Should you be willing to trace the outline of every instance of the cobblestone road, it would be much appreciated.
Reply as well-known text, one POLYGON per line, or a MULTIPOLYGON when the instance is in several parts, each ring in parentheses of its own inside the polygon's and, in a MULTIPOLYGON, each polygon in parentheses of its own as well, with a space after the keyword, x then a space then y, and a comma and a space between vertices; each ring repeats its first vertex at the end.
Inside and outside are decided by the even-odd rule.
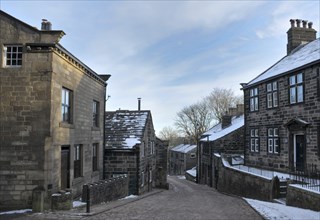
POLYGON ((262 220, 263 218, 252 209, 245 201, 240 198, 222 194, 213 189, 206 186, 197 184, 171 175, 168 179, 170 186, 170 190, 154 190, 150 193, 133 199, 120 200, 103 205, 97 205, 92 207, 91 216, 83 216, 85 213, 85 209, 74 210, 67 212, 44 213, 40 214, 35 213, 18 217, 19 220, 40 219, 48 219, 52 220, 61 219, 103 220, 190 220, 209 220, 213 219, 222 220, 248 220, 255 219, 262 220))
POLYGON ((123 206, 118 207, 89 218, 90 220, 101 219, 115 220, 122 219, 153 220, 157 219, 161 220, 166 219, 175 220, 198 219, 210 220, 211 219, 227 219, 225 220, 234 219, 238 220, 241 219, 264 219, 254 211, 246 202, 239 198, 225 195, 218 192, 206 186, 200 185, 184 180, 179 179, 176 177, 169 177, 170 190, 155 194, 134 202, 129 203, 123 206))

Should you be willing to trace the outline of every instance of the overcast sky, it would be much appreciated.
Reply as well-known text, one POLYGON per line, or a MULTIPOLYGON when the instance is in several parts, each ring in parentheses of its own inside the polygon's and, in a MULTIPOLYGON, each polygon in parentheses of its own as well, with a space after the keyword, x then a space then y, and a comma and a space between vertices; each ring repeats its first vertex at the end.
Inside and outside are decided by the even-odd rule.
POLYGON ((99 74, 112 74, 108 82, 108 95, 112 96, 107 100, 107 111, 122 109, 137 110, 137 97, 142 97, 142 109, 151 110, 154 124, 157 134, 164 126, 173 126, 176 113, 184 107, 195 103, 205 97, 216 87, 231 89, 237 94, 242 95, 240 83, 248 82, 286 55, 287 37, 286 33, 290 26, 289 20, 293 18, 308 20, 314 23, 313 27, 319 32, 320 8, 319 1, 197 1, 95 1, 54 1, 0 0, 0 9, 21 20, 40 29, 41 25, 41 19, 45 18, 51 22, 53 30, 63 30, 66 34, 60 42, 66 49, 99 74))

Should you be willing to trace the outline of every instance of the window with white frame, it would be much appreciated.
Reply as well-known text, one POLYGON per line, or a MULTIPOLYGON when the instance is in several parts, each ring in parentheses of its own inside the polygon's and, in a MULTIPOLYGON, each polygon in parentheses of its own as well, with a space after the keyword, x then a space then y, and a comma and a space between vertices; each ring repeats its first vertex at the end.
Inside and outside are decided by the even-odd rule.
POLYGON ((250 110, 251 112, 256 111, 258 111, 259 107, 258 96, 258 88, 252 88, 254 89, 250 89, 250 110))
POLYGON ((253 152, 259 152, 259 129, 250 129, 250 151, 253 152))
POLYGON ((277 82, 271 82, 273 83, 268 83, 267 86, 267 108, 273 108, 278 106, 278 87, 277 82))
POLYGON ((298 74, 290 76, 289 80, 289 84, 290 88, 289 90, 290 96, 289 94, 290 100, 290 104, 300 103, 304 101, 304 89, 303 74, 301 73, 298 74))
POLYGON ((62 121, 65 122, 70 123, 72 122, 71 118, 72 102, 72 91, 68 89, 64 88, 62 88, 61 106, 62 121))
POLYGON ((7 45, 5 46, 4 47, 4 66, 9 67, 19 67, 22 65, 22 61, 23 47, 20 45, 7 45))
POLYGON ((151 183, 153 179, 152 178, 152 170, 149 170, 149 182, 151 183))
POLYGON ((279 152, 279 132, 278 128, 268 128, 268 152, 271 153, 278 154, 279 152))
POLYGON ((82 146, 80 145, 75 145, 74 150, 74 178, 77 178, 82 176, 82 146))

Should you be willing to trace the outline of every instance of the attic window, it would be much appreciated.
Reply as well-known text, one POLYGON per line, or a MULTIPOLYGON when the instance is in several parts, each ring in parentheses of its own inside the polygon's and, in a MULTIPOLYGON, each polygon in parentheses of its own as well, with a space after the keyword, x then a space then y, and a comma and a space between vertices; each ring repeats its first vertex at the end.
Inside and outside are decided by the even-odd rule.
POLYGON ((8 45, 4 47, 4 66, 9 67, 20 67, 22 64, 22 52, 23 50, 21 45, 8 45))

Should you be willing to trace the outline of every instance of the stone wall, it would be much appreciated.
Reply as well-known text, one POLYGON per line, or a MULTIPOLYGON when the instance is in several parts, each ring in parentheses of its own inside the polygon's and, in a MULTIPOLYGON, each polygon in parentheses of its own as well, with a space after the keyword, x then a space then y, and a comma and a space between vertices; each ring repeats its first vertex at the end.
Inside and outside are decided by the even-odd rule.
POLYGON ((121 150, 105 149, 104 164, 105 179, 107 179, 118 176, 119 175, 127 175, 129 180, 128 186, 128 190, 129 194, 138 194, 138 190, 137 187, 139 186, 138 177, 139 171, 138 166, 140 151, 138 147, 137 149, 131 150, 121 150))
POLYGON ((127 175, 124 175, 113 178, 109 178, 108 180, 100 180, 100 181, 89 184, 87 184, 83 186, 82 195, 82 201, 85 202, 87 201, 87 192, 89 186, 90 203, 91 205, 96 204, 102 203, 103 202, 107 202, 119 199, 128 196, 128 188, 129 180, 127 175))
POLYGON ((168 188, 167 177, 167 167, 168 143, 167 141, 163 141, 159 139, 157 139, 156 142, 156 171, 155 182, 155 186, 159 188, 168 188))
POLYGON ((286 204, 289 206, 293 206, 302 208, 306 209, 310 209, 316 211, 320 211, 320 193, 313 192, 306 189, 302 189, 294 186, 295 185, 288 185, 287 192, 286 200, 286 204))
POLYGON ((217 189, 223 192, 236 195, 243 197, 251 198, 261 200, 269 201, 279 196, 277 194, 279 185, 279 181, 276 177, 272 180, 264 178, 260 176, 238 171, 229 167, 226 167, 220 162, 218 174, 217 189))

